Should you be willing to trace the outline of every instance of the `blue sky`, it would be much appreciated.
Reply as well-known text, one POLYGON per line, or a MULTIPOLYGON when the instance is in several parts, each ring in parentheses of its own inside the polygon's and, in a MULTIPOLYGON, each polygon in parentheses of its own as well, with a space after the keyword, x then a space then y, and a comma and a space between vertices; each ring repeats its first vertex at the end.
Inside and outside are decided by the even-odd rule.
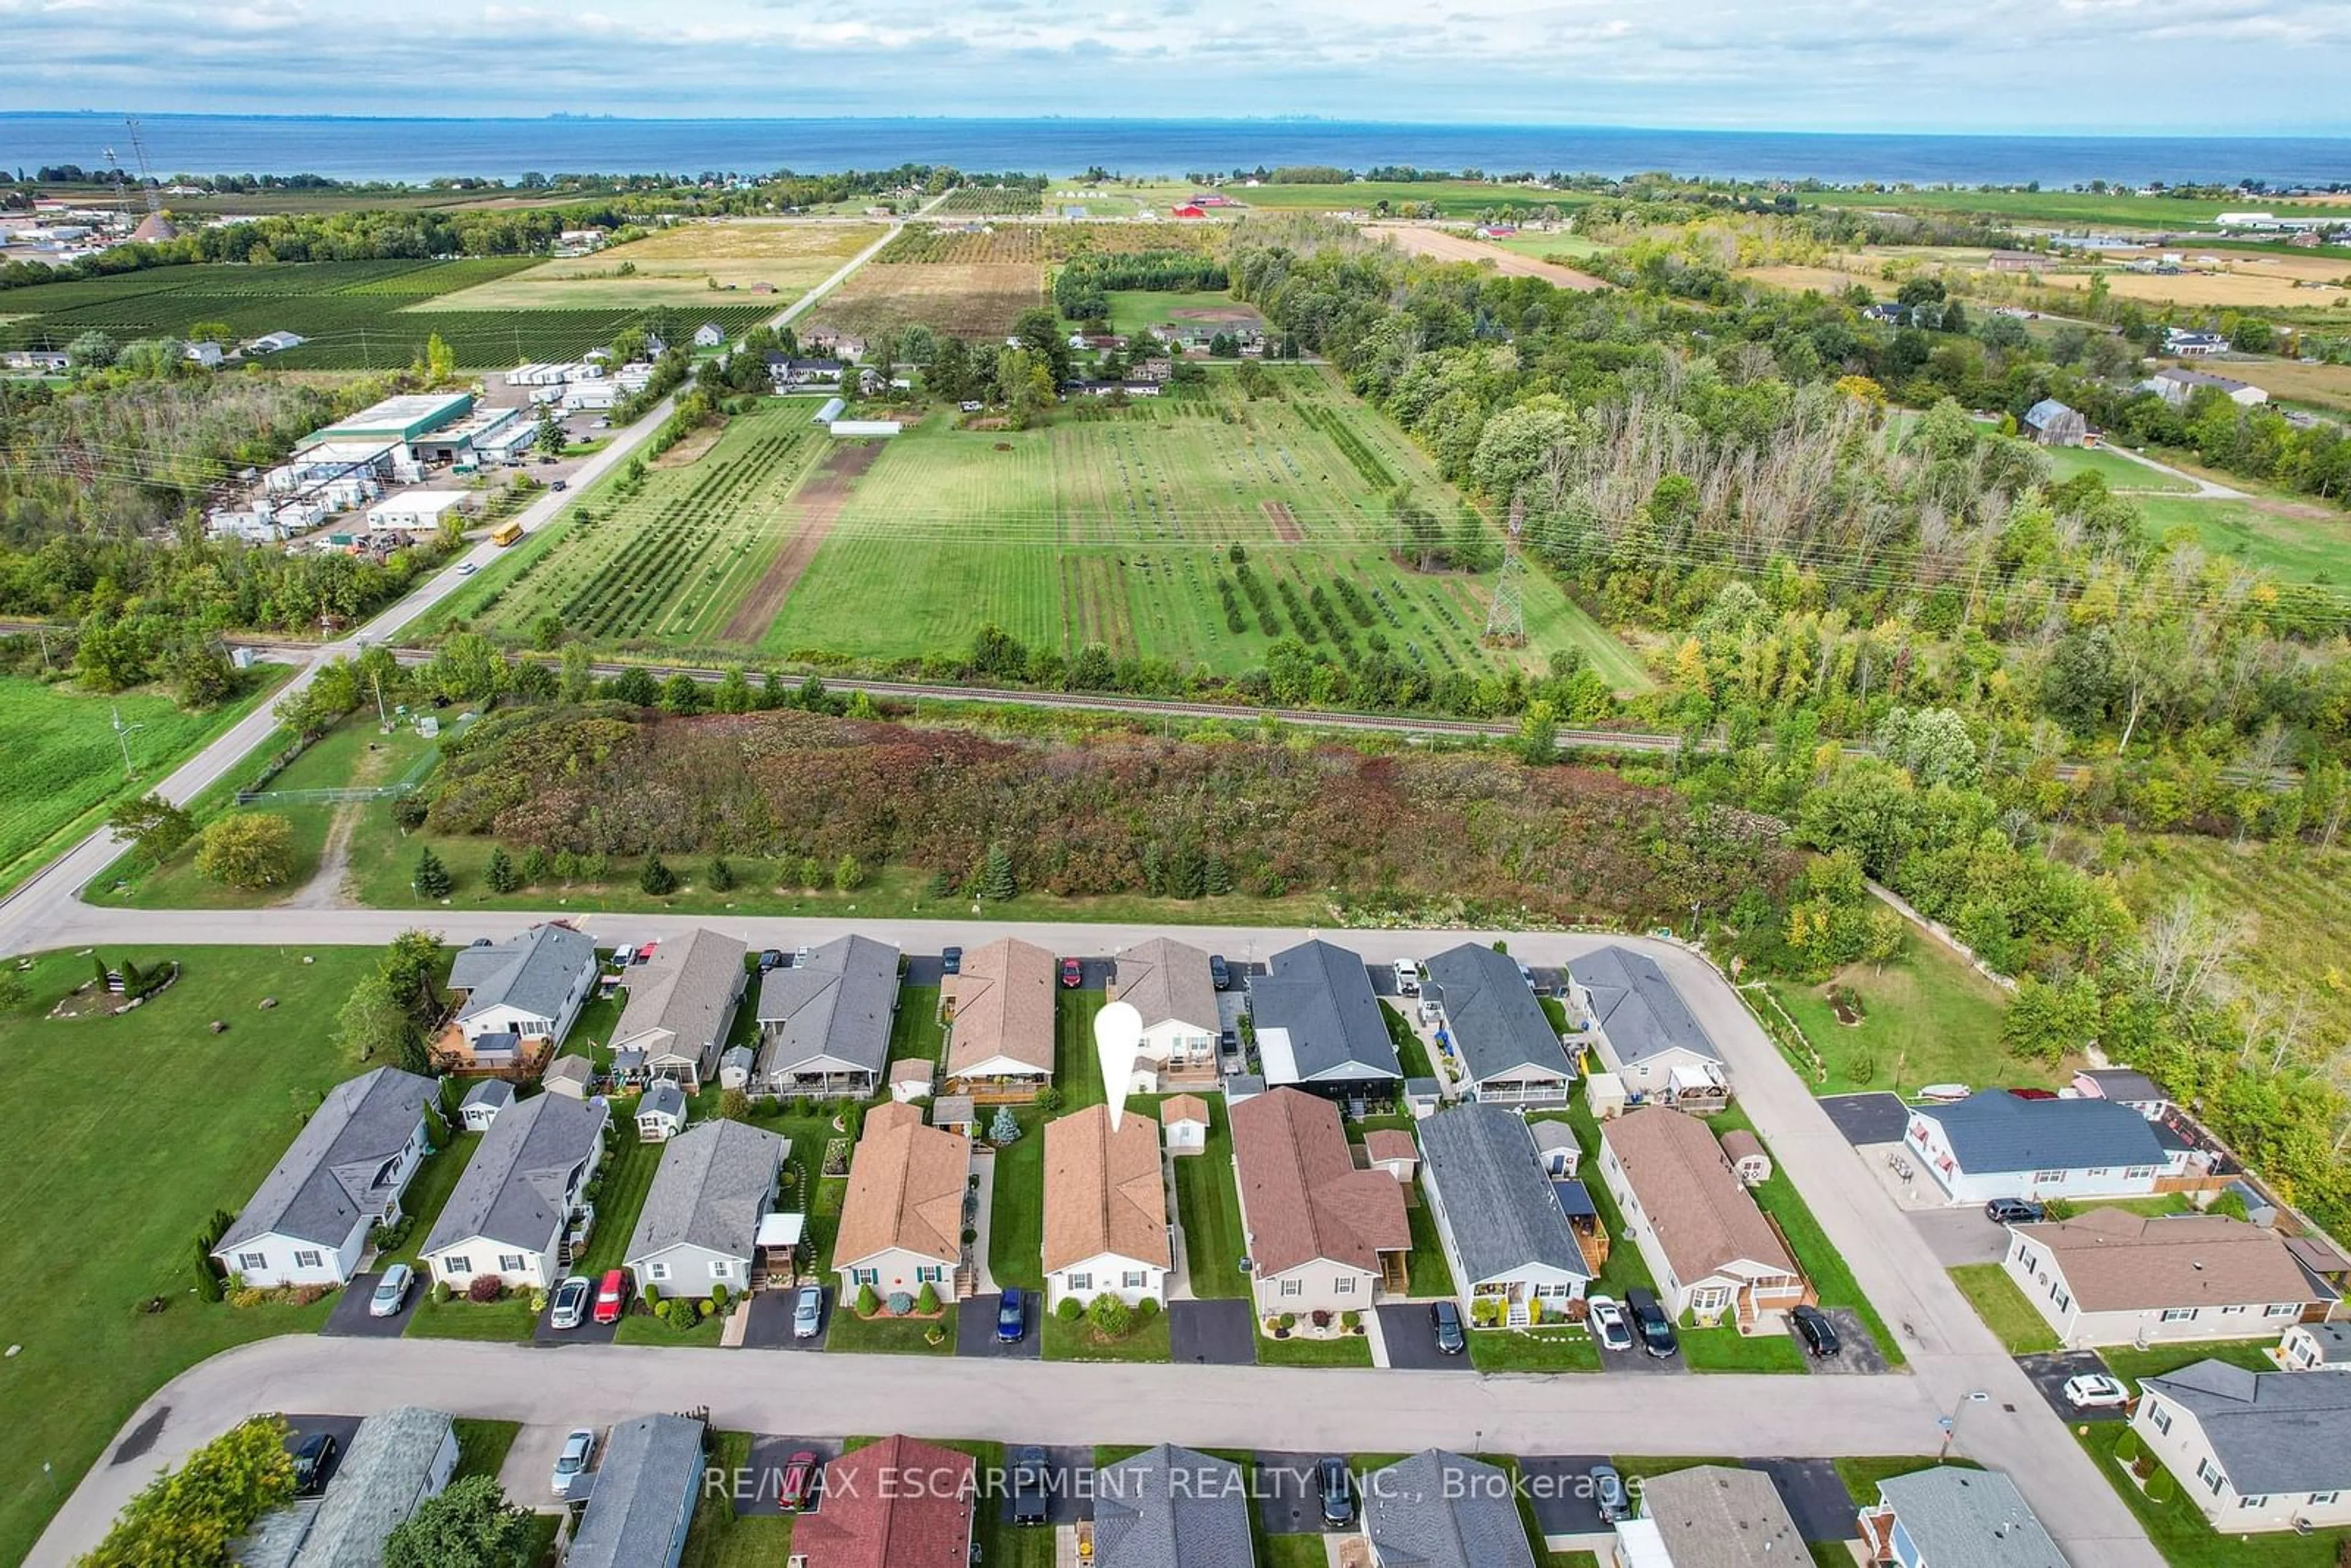
POLYGON ((1311 114, 1353 119, 1814 130, 2339 134, 2351 130, 2340 65, 2351 57, 2348 0, 1974 0, 1932 6, 1902 0, 1305 0, 1271 7, 1258 0, 894 0, 883 6, 842 0, 0 0, 11 108, 350 114, 535 115, 559 110, 653 116, 875 114, 1191 116, 1311 114))

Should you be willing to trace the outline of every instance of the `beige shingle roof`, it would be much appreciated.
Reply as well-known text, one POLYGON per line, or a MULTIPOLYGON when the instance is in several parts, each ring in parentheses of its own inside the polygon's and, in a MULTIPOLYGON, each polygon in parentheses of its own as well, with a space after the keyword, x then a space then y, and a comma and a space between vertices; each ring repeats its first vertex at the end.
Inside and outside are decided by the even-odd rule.
POLYGON ((1249 1248, 1259 1275, 1279 1274, 1319 1258, 1373 1271, 1380 1269, 1379 1252, 1410 1248, 1409 1226, 1401 1185, 1385 1172, 1355 1168, 1335 1106, 1296 1089, 1278 1088, 1231 1107, 1230 1121, 1241 1205, 1249 1232, 1249 1248))
POLYGON ((2040 1243, 2061 1266, 2074 1301, 2082 1310, 2093 1312, 2314 1301, 2317 1295, 2279 1237, 2243 1221, 2214 1215, 2149 1217, 2102 1207, 2064 1221, 2016 1226, 2016 1233, 2040 1243))
POLYGON ((1146 1028, 1169 1020, 1180 1021, 1214 1035, 1220 1028, 1219 1009, 1205 951, 1160 936, 1134 945, 1118 956, 1108 998, 1126 1001, 1136 1009, 1146 1028))
POLYGON ((951 1264, 959 1260, 963 1205, 970 1166, 970 1144, 966 1137, 925 1125, 919 1106, 894 1102, 875 1107, 865 1118, 863 1134, 853 1155, 834 1252, 836 1265, 843 1267, 896 1248, 951 1264))
POLYGON ((1056 964, 1053 955, 1040 946, 1005 937, 973 950, 963 958, 960 973, 943 979, 943 1002, 953 1009, 946 1071, 952 1076, 971 1072, 997 1057, 1008 1058, 1050 1076, 1054 1067, 1056 964))
POLYGON ((1192 1121, 1206 1124, 1209 1120, 1208 1107, 1201 1097, 1190 1094, 1178 1094, 1168 1097, 1161 1104, 1160 1111, 1162 1122, 1167 1125, 1182 1121, 1192 1121))
POLYGON ((1049 1122, 1044 1129, 1045 1207, 1042 1244, 1043 1266, 1049 1273, 1106 1253, 1165 1269, 1172 1264, 1157 1122, 1136 1112, 1126 1112, 1116 1133, 1112 1132, 1107 1106, 1096 1105, 1049 1122))
POLYGON ((1801 1272, 1777 1235, 1740 1181, 1708 1127, 1698 1117, 1663 1107, 1646 1107, 1606 1123, 1601 1131, 1604 1143, 1614 1154, 1676 1274, 1686 1282, 1705 1279, 1735 1263, 1744 1262, 1794 1274, 1801 1272))

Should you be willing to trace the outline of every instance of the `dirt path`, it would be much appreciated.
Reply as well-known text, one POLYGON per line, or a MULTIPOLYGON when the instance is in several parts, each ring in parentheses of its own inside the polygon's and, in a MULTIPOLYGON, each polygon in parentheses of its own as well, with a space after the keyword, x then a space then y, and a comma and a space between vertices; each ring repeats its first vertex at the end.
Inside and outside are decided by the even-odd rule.
POLYGON ((1361 231, 1368 237, 1391 242, 1407 253, 1450 261, 1468 261, 1492 264, 1502 276, 1538 277, 1566 288, 1589 291, 1607 287, 1602 279, 1548 260, 1521 255, 1460 235, 1415 225, 1368 225, 1361 231))
POLYGON ((274 906, 281 908, 314 910, 338 909, 349 906, 342 891, 350 862, 350 852, 360 812, 366 808, 359 803, 347 803, 336 808, 316 871, 301 888, 274 906))
POLYGON ((1271 524, 1280 540, 1286 543, 1296 543, 1303 541, 1304 534, 1287 504, 1274 500, 1265 500, 1260 503, 1261 510, 1271 524))
POLYGON ((877 440, 841 444, 827 456, 818 473, 804 485, 792 501, 800 523, 724 627, 720 638, 730 643, 756 643, 764 636, 829 533, 853 488, 854 482, 879 456, 883 444, 877 440))

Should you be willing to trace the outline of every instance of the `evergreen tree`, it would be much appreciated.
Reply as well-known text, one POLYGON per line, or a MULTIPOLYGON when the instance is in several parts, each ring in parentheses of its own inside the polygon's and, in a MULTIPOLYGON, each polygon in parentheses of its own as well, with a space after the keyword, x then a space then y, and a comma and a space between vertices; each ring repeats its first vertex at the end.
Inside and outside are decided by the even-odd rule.
POLYGON ((713 858, 706 873, 705 885, 713 891, 723 893, 733 889, 737 883, 737 877, 727 861, 722 856, 713 858))
POLYGON ((999 1105, 992 1119, 987 1135, 989 1143, 1001 1146, 1016 1142, 1021 1134, 1017 1119, 1008 1105, 999 1105))
POLYGON ((449 896, 455 883, 450 873, 435 852, 429 846, 421 852, 413 879, 413 890, 423 896, 436 899, 449 896))
POLYGON ((641 889, 649 895, 664 896, 674 892, 678 884, 676 876, 656 852, 649 854, 639 879, 641 889))
POLYGON ((1008 851, 1001 842, 990 844, 987 851, 979 887, 980 897, 989 902, 1005 903, 1018 896, 1019 887, 1008 851))
POLYGON ((522 880, 503 846, 494 846, 488 858, 485 873, 486 883, 491 892, 502 894, 513 893, 522 885, 522 880))

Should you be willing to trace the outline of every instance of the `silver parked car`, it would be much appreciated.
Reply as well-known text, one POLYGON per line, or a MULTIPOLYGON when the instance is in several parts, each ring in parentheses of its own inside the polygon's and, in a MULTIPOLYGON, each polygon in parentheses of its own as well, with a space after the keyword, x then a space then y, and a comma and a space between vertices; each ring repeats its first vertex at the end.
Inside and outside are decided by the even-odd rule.
POLYGON ((823 1292, 820 1286, 812 1283, 801 1286, 796 1294, 792 1317, 793 1334, 796 1339, 815 1338, 822 1329, 823 1292))
POLYGON ((591 1282, 582 1275, 567 1277, 559 1284, 550 1303, 549 1328, 563 1331, 577 1329, 584 1320, 592 1292, 591 1282))
POLYGON ((551 1483, 554 1495, 559 1499, 569 1499, 577 1481, 588 1473, 597 1440, 594 1429, 581 1428, 573 1430, 567 1435, 552 1470, 551 1483))
POLYGON ((413 1271, 407 1263, 394 1263, 384 1270, 375 1286, 369 1307, 369 1316, 375 1318, 388 1318, 399 1315, 413 1285, 413 1271))

